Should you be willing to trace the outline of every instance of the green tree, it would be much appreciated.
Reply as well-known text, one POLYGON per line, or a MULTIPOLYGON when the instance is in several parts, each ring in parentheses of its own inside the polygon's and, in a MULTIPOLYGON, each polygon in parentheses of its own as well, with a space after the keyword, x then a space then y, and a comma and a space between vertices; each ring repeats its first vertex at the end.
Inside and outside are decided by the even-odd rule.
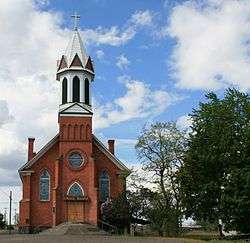
POLYGON ((210 93, 205 96, 209 100, 205 103, 200 103, 198 109, 193 110, 191 116, 193 123, 189 141, 189 148, 185 157, 185 162, 180 172, 183 201, 186 208, 186 217, 190 216, 194 219, 208 221, 214 223, 221 219, 225 225, 225 229, 232 229, 244 232, 250 232, 250 99, 249 95, 240 92, 234 89, 228 89, 223 99, 219 99, 215 93, 210 93))
POLYGON ((121 194, 116 198, 109 202, 105 202, 102 206, 102 219, 106 222, 120 229, 128 228, 131 220, 131 216, 130 214, 128 201, 126 197, 126 192, 124 192, 121 194))
POLYGON ((4 229, 6 226, 6 222, 4 220, 4 216, 1 212, 0 214, 0 229, 4 229))
POLYGON ((172 232, 174 234, 178 234, 181 224, 182 214, 180 196, 180 185, 178 176, 178 172, 182 164, 184 153, 186 149, 186 142, 185 131, 180 131, 177 127, 175 122, 168 122, 166 123, 156 123, 147 128, 143 128, 135 148, 139 158, 143 164, 143 169, 153 176, 150 177, 150 183, 157 185, 157 190, 148 195, 148 205, 146 208, 146 215, 156 229, 157 228, 160 234, 172 232))

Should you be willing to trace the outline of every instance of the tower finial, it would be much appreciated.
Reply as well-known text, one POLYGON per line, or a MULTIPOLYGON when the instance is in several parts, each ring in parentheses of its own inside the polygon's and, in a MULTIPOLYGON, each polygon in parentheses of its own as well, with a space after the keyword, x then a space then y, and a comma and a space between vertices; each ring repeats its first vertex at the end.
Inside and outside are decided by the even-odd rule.
POLYGON ((74 18, 74 30, 77 30, 78 21, 80 18, 80 14, 79 16, 75 10, 75 12, 72 16, 71 14, 71 17, 74 18))

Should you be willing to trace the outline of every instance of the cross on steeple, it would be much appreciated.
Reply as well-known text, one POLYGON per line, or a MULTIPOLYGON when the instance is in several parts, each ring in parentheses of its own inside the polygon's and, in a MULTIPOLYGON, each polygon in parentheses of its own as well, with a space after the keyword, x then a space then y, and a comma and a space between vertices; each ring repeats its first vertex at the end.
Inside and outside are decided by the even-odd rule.
POLYGON ((77 30, 78 20, 80 19, 80 15, 76 14, 78 13, 76 12, 70 17, 74 18, 74 30, 77 30))

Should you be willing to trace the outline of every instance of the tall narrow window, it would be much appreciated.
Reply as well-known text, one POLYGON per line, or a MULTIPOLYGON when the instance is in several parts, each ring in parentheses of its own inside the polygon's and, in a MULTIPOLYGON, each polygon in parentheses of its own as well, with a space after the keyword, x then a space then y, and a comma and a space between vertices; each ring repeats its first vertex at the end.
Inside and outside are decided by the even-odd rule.
POLYGON ((62 82, 62 104, 68 103, 67 102, 67 80, 65 77, 62 82))
POLYGON ((78 77, 76 75, 73 79, 73 102, 80 102, 80 81, 78 77))
POLYGON ((44 170, 41 175, 40 178, 40 200, 43 201, 49 201, 50 199, 50 176, 47 170, 44 170))
POLYGON ((109 176, 107 172, 105 171, 104 171, 100 174, 99 181, 99 186, 100 196, 100 200, 101 202, 105 202, 110 195, 110 185, 109 176))
POLYGON ((75 182, 75 183, 72 184, 68 190, 67 196, 68 194, 68 196, 79 197, 83 197, 84 195, 84 194, 83 190, 79 184, 75 182))
POLYGON ((85 104, 89 104, 88 105, 90 104, 89 89, 89 80, 87 79, 85 79, 85 104))

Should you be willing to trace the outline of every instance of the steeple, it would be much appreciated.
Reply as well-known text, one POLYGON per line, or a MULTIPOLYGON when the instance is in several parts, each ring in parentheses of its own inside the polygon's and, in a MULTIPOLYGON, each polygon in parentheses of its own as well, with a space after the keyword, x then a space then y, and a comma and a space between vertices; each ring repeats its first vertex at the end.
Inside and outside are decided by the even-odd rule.
POLYGON ((94 79, 95 74, 94 71, 93 64, 85 49, 79 32, 77 26, 77 20, 81 17, 75 13, 72 17, 74 17, 74 29, 71 38, 64 54, 58 63, 57 70, 57 79, 61 85, 61 99, 59 113, 61 115, 65 114, 70 115, 71 113, 75 115, 75 113, 79 114, 86 113, 86 111, 92 114, 91 107, 91 84, 94 79))
POLYGON ((66 61, 69 67, 72 66, 72 62, 76 56, 76 54, 81 62, 83 68, 86 64, 88 59, 88 56, 84 47, 79 33, 78 30, 74 30, 73 33, 72 37, 65 52, 65 55, 66 61))

